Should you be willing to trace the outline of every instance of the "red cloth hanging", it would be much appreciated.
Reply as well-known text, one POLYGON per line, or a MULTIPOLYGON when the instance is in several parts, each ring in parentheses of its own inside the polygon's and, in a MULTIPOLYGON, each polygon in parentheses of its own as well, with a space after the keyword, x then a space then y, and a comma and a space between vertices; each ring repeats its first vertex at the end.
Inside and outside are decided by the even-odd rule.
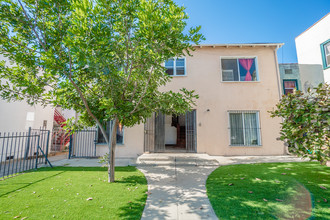
POLYGON ((245 78, 244 82, 245 81, 252 81, 252 77, 250 71, 251 68, 254 61, 254 59, 239 59, 239 62, 244 68, 247 72, 245 78))
POLYGON ((296 82, 294 81, 284 81, 284 85, 285 89, 292 89, 296 88, 296 82))

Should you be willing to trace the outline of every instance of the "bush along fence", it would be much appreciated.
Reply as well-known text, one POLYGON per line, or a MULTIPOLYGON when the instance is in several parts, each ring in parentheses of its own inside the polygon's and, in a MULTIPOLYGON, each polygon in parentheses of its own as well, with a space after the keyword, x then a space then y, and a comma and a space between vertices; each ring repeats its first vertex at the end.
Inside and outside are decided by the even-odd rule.
POLYGON ((29 128, 28 132, 8 132, 0 133, 0 178, 4 179, 15 175, 21 172, 33 169, 37 169, 40 165, 48 163, 52 168, 52 166, 48 159, 48 150, 50 134, 50 130, 34 129, 29 128))

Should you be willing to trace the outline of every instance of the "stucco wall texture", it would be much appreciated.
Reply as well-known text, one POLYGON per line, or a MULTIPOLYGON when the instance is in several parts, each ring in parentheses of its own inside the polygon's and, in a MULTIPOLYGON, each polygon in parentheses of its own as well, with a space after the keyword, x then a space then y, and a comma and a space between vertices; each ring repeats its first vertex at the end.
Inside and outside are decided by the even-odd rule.
MULTIPOLYGON (((171 82, 161 89, 164 91, 168 90, 177 91, 183 87, 189 90, 195 90, 199 97, 196 103, 197 121, 197 153, 207 153, 211 155, 283 155, 285 152, 283 143, 275 139, 279 136, 281 118, 271 118, 268 111, 273 110, 275 104, 279 101, 280 95, 279 77, 276 51, 276 47, 272 46, 267 47, 263 46, 247 47, 220 47, 203 46, 202 48, 198 47, 192 54, 194 56, 186 56, 186 76, 174 76, 171 82), (261 146, 230 146, 229 120, 228 110, 254 110, 259 111, 261 132, 261 146), (221 82, 221 69, 220 58, 229 56, 232 57, 257 57, 257 67, 259 78, 259 82, 221 82)), ((138 125, 131 128, 125 128, 124 133, 124 145, 117 145, 117 157, 134 157, 143 153, 144 139, 144 125, 138 125)), ((106 146, 98 145, 97 147, 98 153, 102 154, 107 151, 106 146)))

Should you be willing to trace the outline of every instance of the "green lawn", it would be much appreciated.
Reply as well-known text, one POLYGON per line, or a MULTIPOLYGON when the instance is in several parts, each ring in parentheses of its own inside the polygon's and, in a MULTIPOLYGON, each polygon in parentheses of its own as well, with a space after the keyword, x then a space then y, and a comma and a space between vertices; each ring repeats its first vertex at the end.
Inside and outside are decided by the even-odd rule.
POLYGON ((116 183, 108 183, 106 168, 94 167, 90 168, 82 167, 57 167, 55 168, 42 168, 35 172, 26 173, 15 177, 0 181, 0 219, 21 219, 25 217, 29 219, 116 219, 140 219, 144 208, 147 197, 147 181, 143 174, 134 167, 120 167, 116 168, 116 183))
POLYGON ((213 172, 208 178, 206 184, 208 196, 215 212, 219 219, 318 219, 330 219, 330 168, 311 162, 302 163, 278 163, 256 164, 234 165, 220 167, 213 172))

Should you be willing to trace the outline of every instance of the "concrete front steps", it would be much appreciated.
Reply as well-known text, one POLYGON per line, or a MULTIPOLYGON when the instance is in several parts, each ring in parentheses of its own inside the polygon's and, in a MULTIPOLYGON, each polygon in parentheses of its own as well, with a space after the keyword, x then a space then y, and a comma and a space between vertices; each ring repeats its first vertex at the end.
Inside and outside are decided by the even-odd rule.
POLYGON ((155 153, 151 154, 144 154, 138 157, 136 163, 136 165, 140 166, 142 165, 159 166, 163 165, 184 166, 219 166, 219 164, 217 160, 212 158, 207 154, 182 153, 155 153))

